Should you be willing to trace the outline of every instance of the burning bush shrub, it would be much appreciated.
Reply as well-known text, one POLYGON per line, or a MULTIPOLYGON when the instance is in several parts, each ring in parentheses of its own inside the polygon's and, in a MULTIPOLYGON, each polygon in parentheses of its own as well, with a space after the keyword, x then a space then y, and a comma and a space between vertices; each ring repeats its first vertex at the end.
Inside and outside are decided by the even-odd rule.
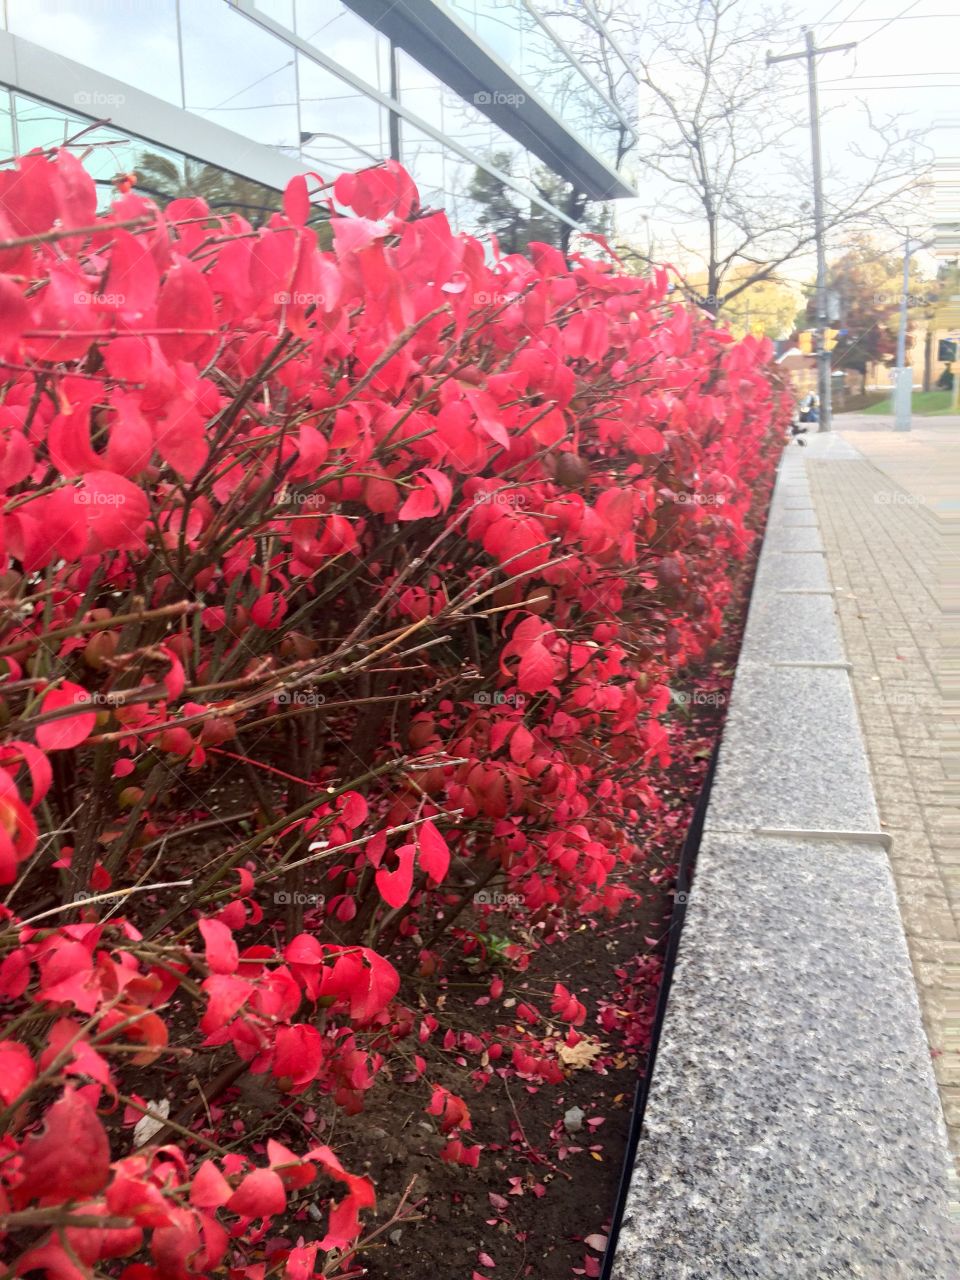
POLYGON ((11 1274, 173 1279, 215 1271, 228 1256, 237 1275, 344 1276, 375 1192, 322 1142, 237 1153, 209 1114, 216 1138, 190 1135, 197 1109, 156 1120, 137 1083, 162 1065, 168 1092, 208 1063, 223 1066, 203 1094, 208 1106, 244 1072, 265 1077, 296 1107, 356 1112, 400 1041, 446 1161, 476 1164, 468 1104, 432 1079, 418 1048, 434 1038, 477 1060, 476 1085, 497 1070, 539 1082, 562 1078, 556 1046, 577 1044, 584 1006, 559 983, 549 1008, 518 1007, 527 1030, 493 1047, 403 1003, 400 973, 439 974, 450 951, 472 959, 493 944, 521 968, 540 928, 561 917, 615 913, 629 895, 637 818, 662 804, 656 780, 672 749, 671 680, 720 638, 733 565, 747 553, 767 491, 787 408, 768 377, 769 343, 731 336, 668 297, 666 275, 626 276, 608 253, 565 257, 549 246, 491 259, 476 239, 452 234, 443 213, 422 209, 410 177, 393 162, 309 191, 299 178, 264 229, 183 198, 161 210, 124 181, 104 214, 81 163, 67 150, 26 155, 0 176, 0 476, 2 480, 0 882, 8 887, 1 942, 2 1224, 11 1274), (250 1252, 305 1188, 326 1208, 317 1230, 253 1263, 250 1252), (334 249, 322 253, 307 223, 312 201, 329 201, 334 249), (493 916, 522 922, 522 937, 486 942, 475 922, 493 916))

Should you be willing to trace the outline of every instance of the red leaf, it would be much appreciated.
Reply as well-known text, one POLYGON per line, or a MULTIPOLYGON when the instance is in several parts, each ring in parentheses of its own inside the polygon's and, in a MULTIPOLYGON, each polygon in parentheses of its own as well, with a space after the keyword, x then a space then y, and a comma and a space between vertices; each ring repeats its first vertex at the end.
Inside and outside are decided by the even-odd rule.
POLYGON ((147 497, 140 488, 120 475, 107 471, 90 471, 83 476, 83 488, 74 491, 78 511, 85 515, 88 532, 88 550, 95 553, 113 550, 141 550, 145 545, 145 529, 150 513, 147 497))
POLYGON ((358 1020, 365 1021, 385 1009, 394 998, 399 990, 400 980, 397 971, 389 961, 370 949, 364 949, 363 958, 365 962, 366 984, 365 991, 358 985, 351 994, 351 1017, 358 1020))
POLYGON ((318 1031, 308 1024, 296 1024, 288 1027, 282 1027, 277 1031, 273 1067, 273 1074, 279 1080, 288 1080, 294 1090, 300 1090, 312 1082, 318 1076, 323 1060, 323 1042, 318 1031))
POLYGON ((522 723, 514 729, 510 742, 510 757, 516 763, 522 765, 531 757, 534 749, 534 738, 522 723))
POLYGON ((27 1139, 23 1146, 22 1183, 15 1191, 17 1203, 22 1206, 37 1197, 50 1204, 92 1195, 104 1188, 109 1178, 110 1153, 106 1133, 92 1106, 84 1097, 68 1086, 63 1095, 48 1111, 44 1131, 27 1139))
POLYGON ((159 336, 159 346, 168 360, 194 360, 213 345, 213 336, 195 330, 216 330, 217 320, 211 288, 204 275, 194 263, 186 258, 178 256, 160 288, 156 316, 158 329, 174 331, 159 336))
POLYGON ((307 1158, 316 1161, 330 1177, 344 1183, 347 1187, 347 1194, 330 1213, 327 1236, 319 1243, 322 1249, 345 1249, 354 1241, 359 1233, 359 1209, 375 1207, 376 1200, 373 1186, 368 1178, 350 1174, 326 1145, 307 1151, 307 1158))
POLYGON ((627 435, 627 442, 632 451, 638 454, 659 454, 664 448, 666 443, 663 434, 653 426, 638 426, 630 429, 627 435))
POLYGON ((92 225, 96 217, 97 207, 97 195, 95 183, 78 158, 64 147, 57 152, 57 169, 60 218, 64 226, 70 228, 92 225))
POLYGON ((229 974, 236 972, 239 964, 239 953, 231 930, 221 922, 213 919, 202 919, 198 924, 205 943, 205 952, 207 964, 214 973, 229 974))
POLYGON ((200 1027, 206 1036, 221 1030, 226 1025, 253 994, 254 988, 248 981, 229 975, 213 975, 201 984, 201 988, 209 999, 208 1007, 200 1022, 200 1027))
POLYGON ((382 867, 376 873, 376 885, 382 897, 391 907, 398 909, 407 903, 411 895, 413 879, 415 846, 410 843, 399 848, 396 852, 399 862, 397 869, 391 872, 382 867))
POLYGON ((232 1189, 224 1176, 212 1160, 205 1160, 197 1170, 193 1177, 190 1194, 191 1203, 201 1208, 214 1209, 221 1207, 229 1201, 233 1193, 232 1189))
POLYGON ((427 518, 437 514, 439 506, 435 489, 428 483, 420 481, 417 487, 412 490, 400 509, 397 520, 404 521, 427 518))
POLYGON ((159 273, 148 241, 143 236, 134 236, 121 228, 112 233, 114 240, 104 292, 118 311, 130 315, 139 315, 151 309, 157 301, 159 285, 159 273))
POLYGON ((343 823, 353 832, 366 821, 369 810, 367 803, 363 796, 356 792, 347 792, 339 799, 340 816, 343 823))
POLYGON ((315 1243, 307 1245, 299 1245, 291 1250, 287 1257, 283 1274, 283 1280, 314 1280, 315 1275, 316 1257, 319 1245, 315 1243))
POLYGON ((288 610, 288 605, 286 599, 278 593, 270 592, 258 598, 253 604, 250 610, 251 621, 260 628, 266 630, 275 630, 280 626, 288 610))
MULTIPOLYGON (((70 749, 80 744, 92 733, 96 723, 96 713, 88 710, 38 725, 36 732, 37 745, 45 751, 70 749)), ((89 693, 79 685, 64 681, 58 688, 49 690, 41 701, 40 714, 46 714, 76 705, 90 706, 91 700, 89 693)))
POLYGON ((0 1098, 7 1105, 13 1102, 36 1077, 36 1067, 32 1057, 26 1047, 13 1041, 0 1041, 0 1098))
POLYGON ((518 687, 522 692, 533 694, 547 690, 554 681, 555 675, 554 659, 541 640, 534 640, 521 658, 518 670, 518 687))
POLYGON ((0 355, 7 356, 14 352, 19 344, 24 330, 29 326, 30 312, 28 304, 17 284, 6 275, 0 275, 0 355))
POLYGON ((441 511, 445 512, 449 507, 452 497, 452 483, 444 473, 434 468, 427 467, 422 470, 421 475, 425 476, 437 494, 441 511))
POLYGON ((422 824, 418 834, 419 856, 419 864, 435 884, 439 884, 446 877, 450 862, 450 852, 445 840, 432 822, 428 820, 422 824))
POLYGON ((306 225, 310 212, 310 203, 305 175, 296 175, 287 184, 283 195, 284 212, 290 221, 301 226, 306 225))
POLYGON ((246 1175, 225 1206, 242 1217, 251 1218, 266 1218, 282 1212, 286 1209, 286 1195, 282 1180, 277 1173, 269 1169, 257 1169, 246 1175))

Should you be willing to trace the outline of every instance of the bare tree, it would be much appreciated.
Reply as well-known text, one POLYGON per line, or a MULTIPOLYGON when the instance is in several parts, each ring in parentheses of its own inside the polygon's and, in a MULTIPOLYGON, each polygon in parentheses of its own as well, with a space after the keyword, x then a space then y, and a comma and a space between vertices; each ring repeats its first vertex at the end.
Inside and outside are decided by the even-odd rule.
MULTIPOLYGON (((671 228, 665 254, 677 267, 685 292, 714 313, 757 282, 776 279, 786 265, 810 252, 814 242, 805 92, 802 68, 789 64, 768 68, 765 53, 795 47, 801 26, 789 9, 758 8, 746 0, 654 0, 642 10, 613 0, 586 0, 576 6, 544 2, 540 7, 545 20, 566 31, 566 41, 623 113, 636 112, 636 142, 626 160, 651 217, 671 228)), ((927 162, 921 137, 896 118, 875 120, 863 103, 863 122, 840 170, 825 174, 826 230, 839 233, 889 221, 895 210, 914 195, 927 162)), ((637 258, 649 261, 652 255, 633 250, 637 258)))

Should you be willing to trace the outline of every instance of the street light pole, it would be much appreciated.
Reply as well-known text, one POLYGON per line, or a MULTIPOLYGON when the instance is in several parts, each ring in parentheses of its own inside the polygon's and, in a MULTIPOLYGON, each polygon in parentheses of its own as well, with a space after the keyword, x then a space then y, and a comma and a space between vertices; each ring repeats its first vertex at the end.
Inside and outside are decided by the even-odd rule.
POLYGON ((900 300, 894 397, 895 429, 899 431, 911 431, 912 395, 912 369, 906 369, 906 346, 908 311, 909 277, 911 250, 910 232, 908 228, 904 250, 902 291, 900 300))
POLYGON ((830 52, 851 50, 857 46, 855 42, 817 48, 812 28, 804 28, 805 48, 803 52, 775 56, 767 53, 766 65, 805 58, 807 65, 816 248, 817 256, 816 310, 816 326, 815 330, 819 408, 819 432, 830 431, 832 424, 832 393, 830 352, 826 349, 825 332, 828 325, 827 271, 823 202, 820 121, 816 72, 816 57, 830 52))

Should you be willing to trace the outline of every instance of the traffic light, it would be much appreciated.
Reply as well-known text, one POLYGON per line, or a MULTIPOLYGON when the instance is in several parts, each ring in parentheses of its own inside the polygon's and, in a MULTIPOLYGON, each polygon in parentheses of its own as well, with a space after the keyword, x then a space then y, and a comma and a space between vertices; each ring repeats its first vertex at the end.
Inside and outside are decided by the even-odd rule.
POLYGON ((836 347, 839 334, 839 330, 827 328, 823 332, 823 350, 830 352, 836 347))
POLYGON ((800 332, 798 339, 798 347, 801 353, 809 355, 813 352, 813 332, 808 330, 800 332))

